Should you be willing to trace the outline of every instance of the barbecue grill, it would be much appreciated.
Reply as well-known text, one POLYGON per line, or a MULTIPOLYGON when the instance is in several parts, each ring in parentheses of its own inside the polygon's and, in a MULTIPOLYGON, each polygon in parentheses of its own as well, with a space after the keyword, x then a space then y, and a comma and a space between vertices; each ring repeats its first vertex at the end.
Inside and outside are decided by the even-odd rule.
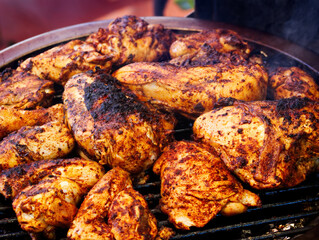
MULTIPOLYGON (((230 217, 219 215, 210 222, 203 228, 193 228, 189 231, 176 230, 168 220, 167 216, 161 212, 159 207, 160 193, 160 178, 148 170, 149 180, 144 184, 135 186, 135 189, 145 196, 151 210, 158 220, 158 227, 170 227, 176 234, 170 239, 275 239, 288 239, 297 238, 300 234, 304 240, 307 234, 319 235, 318 227, 319 219, 319 173, 313 174, 303 183, 293 188, 257 191, 246 187, 259 195, 263 203, 262 207, 249 209, 246 213, 230 217)), ((319 85, 319 56, 288 41, 253 30, 226 24, 190 18, 160 17, 150 17, 144 19, 150 23, 161 23, 167 28, 172 29, 177 32, 185 34, 202 30, 217 28, 228 28, 236 31, 255 48, 255 53, 262 56, 266 67, 270 69, 279 66, 298 66, 312 75, 319 85)), ((26 40, 10 47, 0 52, 0 70, 9 67, 15 68, 20 61, 61 43, 78 38, 84 38, 91 33, 97 31, 99 27, 106 27, 111 20, 80 24, 52 31, 26 40)), ((10 201, 0 198, 0 239, 30 239, 27 233, 20 228, 10 201)), ((182 119, 177 127, 176 140, 190 138, 192 122, 182 119)), ((58 233, 58 239, 66 239, 66 230, 61 229, 58 233)), ((55 99, 59 101, 60 95, 55 99)))

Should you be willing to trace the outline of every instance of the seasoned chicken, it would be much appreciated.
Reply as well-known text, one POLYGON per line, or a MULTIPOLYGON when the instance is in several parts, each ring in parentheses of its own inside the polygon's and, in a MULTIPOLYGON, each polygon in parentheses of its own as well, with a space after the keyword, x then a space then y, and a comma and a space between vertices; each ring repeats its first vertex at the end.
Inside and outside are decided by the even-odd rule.
POLYGON ((171 138, 171 131, 174 127, 174 123, 164 115, 149 109, 140 103, 136 101, 133 95, 124 94, 115 84, 114 79, 109 75, 97 73, 84 73, 75 76, 69 80, 65 86, 65 90, 63 94, 63 100, 66 110, 66 118, 68 123, 74 134, 75 139, 81 151, 81 155, 89 158, 96 159, 99 163, 113 167, 118 166, 133 174, 137 174, 151 166, 157 158, 163 148, 171 138))
POLYGON ((180 38, 173 42, 170 47, 170 54, 171 58, 174 58, 194 53, 203 45, 208 45, 217 51, 221 53, 234 53, 242 56, 246 58, 251 53, 252 47, 240 36, 235 32, 231 30, 223 29, 216 29, 208 31, 203 31, 196 33, 190 34, 180 38))
POLYGON ((121 66, 121 65, 133 62, 150 61, 158 61, 168 59, 169 55, 169 48, 171 44, 175 39, 173 32, 164 28, 162 24, 151 25, 142 19, 135 16, 123 16, 112 21, 106 29, 100 28, 98 32, 92 34, 87 38, 86 42, 93 43, 97 50, 103 54, 111 58, 111 61, 114 66, 121 66))
POLYGON ((120 192, 119 192, 113 200, 109 210, 108 217, 108 223, 111 229, 112 234, 116 240, 151 240, 156 238, 157 232, 157 223, 156 219, 149 209, 147 203, 142 195, 136 191, 132 188, 127 188, 120 192))
POLYGON ((89 239, 102 240, 108 239, 112 240, 129 239, 154 239, 157 233, 156 219, 152 215, 149 210, 147 204, 143 198, 139 193, 132 189, 132 184, 129 173, 117 167, 115 167, 104 175, 102 179, 92 188, 85 198, 67 234, 69 240, 84 239, 89 239))
POLYGON ((307 175, 316 169, 319 153, 319 105, 315 102, 305 99, 293 97, 295 98, 285 99, 274 101, 259 101, 247 103, 236 101, 233 106, 227 106, 216 109, 202 115, 196 119, 193 128, 194 136, 201 141, 214 147, 218 152, 228 168, 241 179, 257 189, 268 189, 284 187, 291 187, 300 183, 306 179, 307 175))
POLYGON ((75 142, 71 132, 65 124, 58 121, 52 121, 40 126, 27 126, 23 127, 17 131, 12 133, 3 139, 0 143, 0 171, 25 163, 47 159, 47 160, 52 159, 61 158, 68 155, 72 150, 74 148, 75 142))
POLYGON ((161 181, 161 198, 160 202, 161 210, 169 216, 169 221, 173 223, 176 228, 188 230, 193 226, 200 227, 204 226, 221 211, 225 215, 230 215, 239 214, 246 211, 248 206, 259 206, 261 203, 259 198, 256 194, 244 189, 241 185, 228 170, 223 162, 213 150, 205 146, 195 142, 185 141, 173 142, 164 152, 155 163, 153 169, 155 173, 160 175, 161 181))
POLYGON ((317 85, 314 79, 307 73, 300 68, 296 67, 284 68, 282 67, 275 70, 270 76, 269 83, 269 88, 268 86, 270 96, 276 99, 289 98, 294 96, 299 97, 306 97, 314 101, 319 101, 319 85, 317 85))
POLYGON ((125 86, 131 89, 138 97, 142 101, 148 101, 160 107, 179 112, 191 118, 195 118, 201 114, 212 109, 219 98, 223 98, 232 97, 237 99, 246 101, 261 100, 265 99, 268 79, 267 73, 262 66, 255 64, 244 63, 246 64, 233 65, 222 63, 211 65, 185 66, 179 66, 167 63, 134 63, 124 66, 113 73, 113 76, 125 86))
POLYGON ((53 95, 55 94, 54 85, 52 81, 43 80, 34 75, 24 72, 18 71, 11 69, 5 69, 0 75, 0 106, 9 106, 14 108, 23 109, 33 109, 39 106, 45 107, 50 105, 52 101, 53 95))
POLYGON ((39 182, 43 179, 49 176, 54 176, 66 178, 74 181, 85 191, 89 191, 92 186, 104 175, 104 169, 101 165, 94 161, 81 159, 82 158, 73 158, 71 159, 66 159, 44 160, 24 164, 5 170, 0 173, 0 192, 6 199, 11 198, 12 199, 26 187, 37 184, 39 182))
POLYGON ((18 194, 14 200, 12 205, 21 228, 29 233, 33 240, 46 238, 49 239, 55 239, 55 229, 58 227, 65 228, 69 226, 78 210, 76 206, 80 201, 85 192, 76 182, 69 179, 55 176, 41 180, 38 184, 26 187, 23 191, 18 194))
POLYGON ((64 116, 64 110, 62 104, 56 104, 51 107, 47 108, 40 108, 32 110, 28 110, 18 109, 6 106, 0 106, 0 140, 6 136, 10 133, 18 130, 24 126, 29 126, 42 125, 48 122, 57 120, 58 121, 63 122, 64 116))
POLYGON ((80 40, 72 40, 65 44, 60 45, 46 51, 36 56, 29 58, 20 64, 18 70, 22 71, 29 72, 43 79, 48 79, 53 81, 60 85, 65 85, 66 81, 72 76, 78 73, 83 72, 90 70, 95 70, 96 66, 106 71, 110 71, 111 65, 109 57, 100 53, 96 51, 95 47, 91 44, 80 40))

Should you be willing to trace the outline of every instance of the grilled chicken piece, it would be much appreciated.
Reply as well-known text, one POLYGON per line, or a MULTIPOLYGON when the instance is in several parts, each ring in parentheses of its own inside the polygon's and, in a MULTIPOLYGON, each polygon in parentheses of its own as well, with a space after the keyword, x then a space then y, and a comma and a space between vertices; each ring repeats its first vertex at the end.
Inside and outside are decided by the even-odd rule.
POLYGON ((171 131, 174 127, 174 123, 158 112, 149 109, 134 99, 134 97, 123 93, 115 84, 114 80, 110 75, 102 74, 84 73, 75 76, 69 80, 65 86, 65 90, 63 94, 63 100, 66 110, 66 115, 67 121, 81 150, 81 155, 90 158, 98 160, 102 165, 108 165, 112 167, 119 166, 133 174, 137 174, 150 167, 157 158, 163 148, 171 138, 171 131))
POLYGON ((148 240, 155 239, 157 232, 157 223, 156 219, 149 209, 147 203, 142 195, 136 191, 132 188, 127 188, 117 194, 112 203, 109 210, 108 217, 108 223, 111 229, 114 239, 119 240, 123 239, 124 240, 128 239, 137 240, 148 240))
POLYGON ((23 127, 17 131, 12 133, 3 139, 0 143, 0 171, 25 163, 47 159, 47 160, 52 159, 61 158, 69 154, 72 150, 74 148, 75 142, 71 132, 65 124, 58 121, 52 121, 40 126, 35 126, 31 127, 29 126, 23 127))
POLYGON ((114 239, 118 240, 123 239, 154 239, 157 233, 156 220, 150 212, 148 208, 147 204, 141 195, 132 189, 132 184, 129 173, 117 167, 115 167, 104 175, 102 179, 92 188, 85 198, 67 234, 69 240, 84 239, 110 239, 114 239))
POLYGON ((62 104, 57 104, 53 106, 48 108, 42 108, 31 110, 16 109, 11 107, 4 106, 0 106, 0 140, 6 136, 10 133, 18 130, 24 126, 29 126, 42 125, 48 122, 57 120, 58 121, 63 122, 64 116, 64 110, 62 104))
POLYGON ((78 73, 83 72, 90 70, 95 70, 96 66, 106 71, 110 71, 111 65, 109 57, 100 53, 96 51, 95 47, 91 44, 80 40, 73 40, 69 42, 53 48, 46 51, 34 57, 29 58, 20 64, 18 70, 32 73, 43 79, 48 79, 53 81, 60 85, 64 86, 67 80, 72 76, 78 73))
POLYGON ((269 90, 270 96, 276 99, 289 98, 294 96, 299 97, 306 97, 314 101, 319 101, 319 87, 311 76, 300 68, 296 67, 284 68, 282 67, 275 70, 271 75, 269 81, 269 90))
POLYGON ((52 81, 43 80, 34 75, 27 73, 10 69, 5 69, 0 75, 0 106, 9 106, 14 108, 23 109, 33 109, 39 106, 45 107, 51 105, 54 93, 55 95, 54 85, 52 81))
POLYGON ((76 182, 84 191, 88 191, 104 174, 104 169, 101 165, 94 161, 81 159, 82 158, 74 158, 70 159, 65 159, 45 160, 24 164, 5 170, 0 173, 0 193, 7 199, 11 198, 12 199, 26 187, 37 184, 39 182, 43 179, 49 176, 54 176, 67 178, 76 182))
POLYGON ((14 200, 12 205, 17 217, 19 223, 22 229, 28 232, 33 239, 43 239, 43 237, 49 239, 55 239, 55 229, 58 227, 66 228, 70 225, 78 209, 76 206, 80 201, 85 192, 77 183, 67 178, 53 176, 45 179, 39 182, 38 184, 26 187, 23 191, 18 194, 14 200))
POLYGON ((221 211, 224 215, 230 215, 239 214, 246 211, 248 206, 259 206, 261 203, 259 197, 255 194, 243 188, 239 182, 230 173, 222 161, 214 151, 206 146, 194 142, 186 141, 173 142, 164 152, 154 165, 153 169, 155 173, 160 175, 161 181, 161 198, 160 202, 161 210, 169 216, 169 221, 173 223, 176 228, 188 230, 193 226, 200 227, 204 226, 221 211))
POLYGON ((319 153, 319 105, 315 102, 305 99, 293 97, 295 98, 285 99, 274 101, 259 101, 247 103, 236 101, 233 106, 228 106, 213 110, 199 117, 195 122, 193 128, 194 136, 202 141, 214 147, 219 153, 226 166, 241 179, 257 189, 268 189, 294 186, 305 180, 307 175, 316 169, 319 153))
POLYGON ((179 66, 167 63, 132 63, 121 68, 114 72, 113 76, 121 82, 126 87, 130 88, 138 97, 142 101, 148 101, 161 107, 179 112, 188 117, 195 118, 201 114, 212 109, 219 98, 233 97, 237 99, 246 101, 261 100, 265 99, 268 79, 267 73, 264 68, 257 64, 251 64, 233 65, 222 63, 212 65, 186 66, 179 66))
POLYGON ((117 18, 109 24, 108 28, 104 29, 100 28, 98 32, 91 34, 85 42, 93 43, 97 50, 103 54, 111 58, 111 61, 114 66, 121 66, 121 65, 133 62, 150 61, 158 61, 169 58, 169 48, 171 44, 175 39, 175 37, 171 30, 165 30, 162 24, 151 25, 142 19, 135 16, 123 16, 125 17, 117 18))
POLYGON ((221 29, 215 29, 210 31, 202 31, 198 33, 187 35, 178 39, 171 44, 170 49, 170 54, 171 58, 174 58, 194 53, 204 45, 208 45, 213 48, 217 51, 221 53, 234 53, 242 56, 246 59, 251 52, 252 47, 240 36, 235 32, 231 30, 221 29))

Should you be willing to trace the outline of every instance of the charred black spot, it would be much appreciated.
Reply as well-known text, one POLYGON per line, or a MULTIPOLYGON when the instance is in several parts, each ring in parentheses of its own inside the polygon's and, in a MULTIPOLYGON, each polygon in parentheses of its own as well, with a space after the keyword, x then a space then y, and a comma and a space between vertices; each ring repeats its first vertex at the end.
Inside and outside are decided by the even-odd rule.
POLYGON ((91 116, 96 120, 101 120, 110 121, 116 116, 117 121, 122 122, 126 122, 126 116, 137 112, 141 113, 141 117, 146 118, 147 115, 143 113, 147 112, 147 108, 136 100, 133 95, 125 94, 116 84, 116 80, 111 76, 107 74, 103 74, 96 76, 95 81, 84 89, 85 95, 85 103, 87 108, 90 112, 91 116))
POLYGON ((307 98, 306 98, 290 97, 292 98, 284 99, 279 100, 276 106, 276 111, 279 112, 284 112, 284 111, 296 109, 300 109, 304 107, 308 104, 310 100, 307 98))

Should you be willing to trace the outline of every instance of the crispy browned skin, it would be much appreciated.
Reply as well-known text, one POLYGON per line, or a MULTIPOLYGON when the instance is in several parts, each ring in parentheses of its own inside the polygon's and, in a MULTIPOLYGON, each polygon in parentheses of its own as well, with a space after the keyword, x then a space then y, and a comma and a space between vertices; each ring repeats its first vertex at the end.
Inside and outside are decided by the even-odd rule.
POLYGON ((12 133, 3 139, 0 143, 0 171, 26 163, 40 160, 62 158, 71 152, 74 147, 75 142, 71 132, 65 124, 58 121, 52 121, 40 126, 27 126, 23 127, 17 131, 12 133))
POLYGON ((294 96, 299 97, 306 97, 314 101, 319 101, 319 87, 316 83, 314 79, 307 73, 301 69, 297 67, 283 68, 283 67, 275 70, 271 75, 269 81, 269 91, 271 96, 275 99, 289 98, 294 96))
POLYGON ((218 155, 209 148, 195 142, 183 141, 175 142, 168 147, 156 162, 153 168, 155 173, 160 174, 161 180, 161 198, 160 202, 161 210, 169 216, 169 221, 173 223, 176 228, 189 230, 193 226, 200 227, 204 226, 221 211, 226 215, 232 215, 244 212, 248 206, 260 206, 260 200, 257 195, 247 190, 244 190, 240 183, 230 173, 218 155))
POLYGON ((95 70, 96 67, 109 71, 111 67, 110 59, 106 56, 96 51, 95 47, 91 44, 80 40, 73 40, 69 42, 53 48, 46 51, 34 57, 28 59, 21 63, 18 69, 24 71, 34 74, 43 79, 48 79, 53 81, 61 85, 65 85, 66 81, 72 76, 78 73, 83 72, 90 70, 95 70))
POLYGON ((217 51, 221 53, 233 53, 241 55, 246 58, 250 53, 252 49, 246 41, 234 31, 225 29, 216 29, 209 31, 202 31, 198 33, 191 34, 180 38, 174 42, 172 44, 170 48, 170 56, 173 58, 179 57, 184 55, 191 54, 197 51, 200 47, 204 45, 208 45, 213 48, 217 51))
POLYGON ((157 232, 157 223, 156 219, 149 209, 147 203, 142 195, 136 191, 132 188, 127 188, 120 192, 119 192, 113 200, 109 210, 108 217, 108 223, 115 240, 125 240, 129 239, 136 240, 151 240, 156 238, 157 232))
POLYGON ((212 146, 220 153, 222 159, 230 170, 236 174, 239 178, 248 183, 253 187, 259 189, 266 189, 295 186, 305 180, 308 174, 315 170, 319 153, 319 106, 316 102, 312 102, 301 98, 291 98, 277 101, 259 101, 247 103, 241 102, 235 102, 234 106, 229 106, 217 109, 202 115, 195 121, 193 129, 195 137, 212 146))
POLYGON ((150 167, 154 162, 163 148, 170 139, 171 131, 174 127, 174 123, 167 120, 165 115, 150 110, 140 103, 136 101, 133 97, 123 93, 120 88, 116 87, 114 79, 110 76, 105 74, 96 74, 87 73, 77 75, 70 79, 66 85, 63 95, 63 100, 66 110, 66 119, 82 152, 82 156, 97 159, 102 165, 106 164, 112 167, 119 166, 131 173, 136 174, 150 167))
POLYGON ((2 171, 0 175, 0 193, 6 198, 13 198, 26 187, 37 184, 39 182, 43 179, 49 176, 56 176, 68 178, 76 182, 83 190, 87 191, 104 175, 104 169, 101 165, 94 161, 81 159, 82 158, 73 158, 71 159, 67 159, 45 160, 24 164, 2 171))
POLYGON ((111 58, 111 62, 116 66, 120 66, 127 63, 145 61, 157 61, 169 58, 169 50, 170 44, 176 39, 170 30, 165 30, 162 24, 151 25, 142 19, 135 16, 123 16, 122 18, 117 18, 109 24, 108 28, 104 29, 99 29, 99 31, 90 35, 86 41, 86 42, 93 43, 97 50, 103 54, 111 58))
POLYGON ((12 205, 17 217, 19 223, 22 229, 30 233, 33 240, 46 238, 49 239, 55 239, 55 231, 56 227, 61 227, 66 228, 70 225, 77 211, 77 205, 81 199, 85 192, 77 183, 67 178, 58 177, 54 176, 54 177, 47 178, 39 182, 38 184, 26 187, 23 191, 18 194, 14 200, 12 205))
POLYGON ((4 137, 10 133, 18 130, 24 126, 29 126, 42 125, 48 122, 56 120, 63 122, 64 116, 64 110, 62 104, 57 104, 48 108, 42 108, 31 110, 27 110, 17 109, 10 107, 4 106, 0 106, 0 141, 4 137))
POLYGON ((31 74, 11 69, 5 69, 0 75, 0 106, 9 106, 14 108, 25 109, 32 109, 38 106, 42 106, 45 107, 51 104, 54 93, 54 86, 52 81, 43 80, 36 76, 31 74))
POLYGON ((268 79, 267 72, 260 65, 247 63, 238 65, 232 64, 220 63, 212 65, 184 66, 179 66, 167 63, 147 63, 133 63, 125 66, 114 72, 113 76, 121 82, 124 86, 129 88, 138 96, 141 101, 149 101, 153 104, 175 111, 179 112, 189 117, 193 118, 212 109, 219 98, 233 97, 240 100, 249 101, 265 99, 268 79))

